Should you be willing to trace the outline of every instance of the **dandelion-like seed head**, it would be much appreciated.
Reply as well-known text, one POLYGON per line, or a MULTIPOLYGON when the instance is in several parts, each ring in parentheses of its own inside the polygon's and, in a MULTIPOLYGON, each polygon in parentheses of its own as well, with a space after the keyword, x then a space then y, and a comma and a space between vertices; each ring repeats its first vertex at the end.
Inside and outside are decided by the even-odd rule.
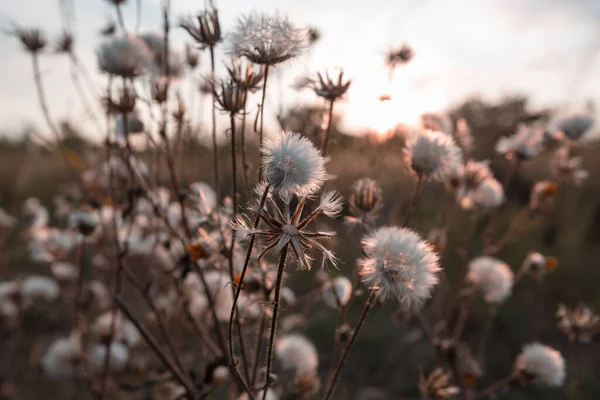
POLYGON ((551 171, 561 182, 570 183, 577 185, 581 185, 589 176, 589 172, 584 169, 582 157, 571 155, 571 148, 568 146, 560 146, 554 153, 554 155, 551 161, 551 171))
POLYGON ((531 127, 524 125, 520 125, 518 130, 514 135, 506 137, 501 137, 497 142, 495 148, 498 153, 503 154, 510 159, 515 156, 521 159, 528 159, 533 157, 541 151, 544 134, 543 130, 536 127, 531 127))
POLYGON ((111 39, 101 45, 97 52, 98 62, 100 69, 104 72, 113 75, 125 78, 134 78, 140 76, 146 69, 153 64, 152 53, 143 40, 134 35, 130 35, 111 39))
POLYGON ((217 9, 213 7, 210 8, 201 12, 194 17, 188 16, 181 21, 180 26, 203 48, 214 48, 218 43, 222 41, 222 34, 217 9))
POLYGON ((222 81, 214 83, 213 88, 213 95, 221 111, 228 113, 231 115, 235 115, 244 110, 246 103, 246 99, 247 91, 231 79, 227 81, 222 81))
POLYGON ((323 300, 329 307, 334 308, 339 308, 339 306, 345 306, 350 299, 352 292, 352 285, 349 279, 343 276, 341 276, 336 278, 325 286, 322 294, 323 300))
POLYGON ((15 26, 12 32, 19 40, 24 49, 28 52, 32 53, 39 53, 46 47, 47 43, 47 39, 42 30, 35 28, 26 28, 15 26))
POLYGON ((514 279, 514 274, 507 264, 495 258, 486 256, 482 256, 474 259, 469 263, 469 268, 468 279, 475 284, 482 294, 486 302, 496 304, 503 302, 510 296, 514 279))
POLYGON ((538 279, 543 278, 548 272, 553 271, 557 266, 559 260, 555 257, 549 256, 545 256, 538 252, 533 251, 528 254, 521 267, 521 273, 529 273, 538 279))
POLYGON ((306 138, 300 134, 289 131, 282 131, 281 133, 267 137, 261 150, 265 176, 269 184, 282 196, 287 197, 293 194, 299 197, 308 196, 318 191, 326 177, 323 158, 320 151, 306 138))
POLYGON ((188 44, 186 44, 185 49, 185 59, 186 63, 191 69, 195 69, 198 65, 200 61, 200 55, 198 51, 188 44))
POLYGON ((536 342, 524 346, 522 351, 517 358, 515 362, 515 370, 521 377, 538 385, 552 387, 559 387, 563 385, 566 375, 565 361, 559 351, 536 342))
POLYGON ((466 209, 477 208, 486 210, 500 206, 505 200, 504 190, 500 182, 492 177, 484 179, 474 187, 469 190, 465 187, 457 192, 457 197, 461 207, 466 209))
POLYGON ((407 165, 416 173, 426 180, 431 180, 442 181, 452 173, 458 166, 461 161, 462 154, 461 150, 450 135, 441 132, 425 130, 418 132, 408 140, 404 152, 407 165))
POLYGON ((319 362, 317 350, 313 343, 309 341, 306 337, 300 334, 292 334, 281 337, 276 344, 276 353, 282 365, 283 369, 292 370, 296 373, 309 372, 316 371, 319 362))
POLYGON ((431 246, 412 230, 406 228, 388 227, 382 227, 363 238, 363 249, 366 256, 358 261, 359 272, 365 285, 375 291, 381 300, 396 299, 401 304, 408 307, 414 304, 419 305, 429 297, 432 289, 438 282, 437 274, 440 269, 437 255, 431 246))
POLYGON ((307 46, 306 31, 295 27, 288 18, 277 14, 272 15, 252 13, 246 16, 238 17, 237 25, 229 36, 230 46, 229 54, 239 57, 245 57, 256 64, 275 65, 288 60, 302 54, 307 46))

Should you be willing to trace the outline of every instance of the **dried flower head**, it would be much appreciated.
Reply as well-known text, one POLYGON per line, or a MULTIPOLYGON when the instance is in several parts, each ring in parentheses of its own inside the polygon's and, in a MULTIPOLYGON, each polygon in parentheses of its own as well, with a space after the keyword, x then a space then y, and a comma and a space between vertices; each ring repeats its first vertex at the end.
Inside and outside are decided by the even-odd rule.
POLYGON ((214 48, 222 39, 221 30, 218 15, 218 10, 212 6, 211 8, 201 12, 194 17, 186 17, 179 25, 203 48, 214 48))
POLYGON ((23 47, 27 52, 34 53, 38 53, 44 49, 47 43, 47 40, 44 34, 40 29, 36 28, 26 28, 15 26, 12 32, 20 41, 23 47))
POLYGON ((230 46, 229 54, 238 57, 245 57, 256 64, 273 65, 286 61, 303 53, 307 45, 306 32, 295 27, 288 18, 277 14, 272 15, 252 13, 250 15, 238 17, 237 25, 229 36, 230 46))
POLYGON ((63 31, 61 35, 57 39, 55 43, 54 48, 55 52, 61 54, 71 54, 73 49, 73 43, 74 39, 71 33, 67 31, 63 31))
POLYGON ((328 72, 326 72, 324 78, 321 73, 317 73, 317 80, 313 81, 313 89, 317 96, 321 97, 330 101, 336 101, 343 97, 348 90, 352 80, 343 81, 343 71, 339 71, 337 80, 333 80, 330 76, 328 72))
POLYGON ((346 220, 351 223, 364 224, 368 226, 374 224, 383 205, 383 198, 381 189, 375 180, 368 178, 364 178, 355 182, 352 187, 350 196, 348 201, 350 213, 353 217, 346 217, 346 220))
POLYGON ((469 190, 459 190, 457 193, 457 198, 462 208, 469 209, 476 207, 480 209, 488 209, 495 208, 504 203, 505 199, 504 190, 501 184, 494 177, 484 179, 475 186, 469 190))
POLYGON ((151 66, 153 61, 151 52, 143 40, 134 35, 125 36, 111 39, 102 44, 97 52, 99 66, 102 71, 109 74, 125 78, 134 78, 140 76, 145 70, 151 66))
POLYGON ((186 44, 185 49, 185 57, 186 63, 192 70, 196 68, 199 64, 200 59, 200 55, 198 51, 188 44, 186 44))
POLYGON ((300 372, 294 375, 293 388, 294 392, 298 394, 302 398, 310 398, 318 393, 321 386, 320 380, 317 371, 310 371, 306 372, 300 372))
POLYGON ((481 292, 486 302, 496 304, 503 302, 510 296, 514 279, 514 274, 507 264, 495 258, 486 256, 482 256, 474 259, 468 264, 469 272, 467 278, 476 285, 481 292))
POLYGON ((263 210, 254 210, 265 224, 265 228, 252 228, 247 217, 239 215, 233 223, 232 227, 238 237, 243 238, 254 235, 265 241, 265 247, 258 257, 259 261, 268 251, 273 249, 279 255, 288 244, 297 260, 299 269, 306 270, 311 268, 312 260, 306 251, 310 249, 317 249, 323 257, 323 263, 327 261, 336 266, 337 260, 334 254, 319 243, 318 239, 331 239, 336 232, 324 231, 311 232, 307 230, 308 225, 321 214, 334 218, 342 209, 342 200, 338 193, 333 191, 323 193, 316 208, 307 216, 302 218, 303 211, 307 201, 307 197, 301 197, 294 211, 290 211, 287 203, 282 207, 276 202, 275 198, 271 196, 267 198, 267 207, 263 210))
POLYGON ((565 362, 559 351, 536 342, 524 346, 522 351, 517 358, 515 362, 515 371, 526 383, 531 382, 540 386, 557 387, 562 386, 565 380, 566 375, 565 368, 565 362))
POLYGON ((333 308, 337 308, 342 307, 346 305, 350 299, 352 292, 352 285, 349 279, 343 276, 341 276, 336 278, 332 281, 325 285, 322 295, 323 300, 329 307, 333 308))
POLYGON ((414 52, 412 48, 406 44, 404 44, 398 48, 392 48, 387 52, 386 57, 386 63, 390 69, 394 69, 398 66, 408 63, 414 56, 414 52))
POLYGON ((557 118, 550 122, 548 129, 553 136, 565 139, 568 141, 577 141, 589 132, 592 131, 595 125, 595 118, 589 115, 575 114, 561 118, 557 118))
POLYGON ((532 212, 546 212, 550 210, 553 206, 556 198, 559 187, 556 183, 546 180, 535 183, 531 191, 530 199, 529 203, 529 207, 532 212))
POLYGON ((247 91, 231 79, 227 81, 220 80, 220 82, 216 82, 213 87, 213 95, 221 111, 228 113, 231 115, 235 115, 243 111, 245 107, 247 91))
POLYGON ((315 44, 321 37, 321 33, 319 29, 313 26, 309 26, 308 29, 308 41, 311 46, 315 44))
POLYGON ((475 189, 485 180, 494 177, 492 172, 489 167, 489 160, 477 161, 470 159, 464 164, 460 164, 456 170, 452 173, 447 182, 451 189, 457 189, 459 193, 459 197, 462 197, 466 195, 471 191, 475 189))
POLYGON ((278 338, 275 349, 277 356, 284 370, 291 370, 297 373, 303 373, 316 371, 319 362, 317 350, 313 343, 309 341, 306 337, 300 334, 292 334, 278 338))
POLYGON ((529 273, 538 279, 543 278, 546 274, 546 273, 555 269, 558 263, 557 257, 545 256, 538 252, 530 252, 524 261, 521 267, 520 274, 529 273))
POLYGON ((300 134, 289 131, 283 131, 278 134, 272 135, 266 138, 261 149, 263 166, 266 179, 276 192, 283 196, 288 197, 293 194, 300 197, 308 196, 318 191, 326 178, 323 158, 320 151, 316 149, 312 142, 300 134))
POLYGON ((362 241, 365 256, 358 261, 359 272, 365 285, 376 292, 378 297, 383 301, 390 299, 396 299, 402 305, 408 307, 414 304, 418 306, 428 298, 432 289, 438 282, 437 274, 440 269, 437 255, 433 250, 432 246, 423 240, 417 233, 405 228, 389 227, 382 227, 364 237, 362 241))
POLYGON ((425 113, 421 115, 421 124, 424 130, 429 130, 436 131, 445 133, 449 135, 454 135, 453 122, 449 115, 441 113, 425 113))
POLYGON ((504 154, 506 158, 510 159, 515 156, 521 159, 528 159, 533 157, 541 151, 544 134, 543 130, 537 127, 532 126, 520 125, 517 131, 514 135, 507 137, 501 137, 497 142, 495 148, 498 153, 504 154))
POLYGON ((562 182, 568 183, 572 183, 576 185, 580 185, 589 177, 589 172, 583 168, 583 158, 574 156, 571 155, 571 146, 560 146, 555 152, 551 164, 552 171, 557 178, 562 182))
POLYGON ((570 340, 577 340, 584 343, 590 343, 593 336, 600 331, 600 316, 596 315, 589 307, 584 304, 580 304, 573 308, 569 308, 563 304, 560 304, 556 314, 558 320, 558 326, 561 331, 568 335, 570 340))
POLYGON ((109 95, 103 98, 103 102, 107 112, 117 114, 130 113, 134 111, 137 99, 137 95, 133 89, 126 87, 121 88, 117 99, 114 99, 109 95))
POLYGON ((458 387, 451 384, 452 380, 452 373, 444 370, 438 367, 432 371, 430 375, 426 377, 422 369, 420 370, 419 383, 419 389, 424 397, 434 400, 443 400, 448 399, 458 394, 460 391, 458 387))
POLYGON ((51 302, 57 299, 60 293, 60 289, 57 283, 52 278, 44 276, 31 275, 23 280, 20 287, 20 295, 24 305, 28 306, 33 304, 36 300, 51 302))
POLYGON ((448 238, 448 234, 446 228, 441 227, 437 227, 430 230, 427 236, 427 241, 432 244, 434 248, 438 253, 442 253, 445 250, 448 238))
POLYGON ((71 336, 57 339, 49 346, 44 355, 41 362, 44 373, 53 379, 66 378, 80 373, 81 347, 80 339, 75 336, 71 336))
POLYGON ((261 88, 261 83, 264 77, 265 69, 264 65, 259 66, 241 58, 235 58, 227 68, 230 78, 240 87, 247 91, 254 92, 261 88))
POLYGON ((413 171, 426 180, 433 180, 442 181, 452 173, 457 167, 461 161, 462 154, 460 149, 450 135, 441 132, 425 130, 418 132, 408 139, 404 152, 406 163, 413 171))

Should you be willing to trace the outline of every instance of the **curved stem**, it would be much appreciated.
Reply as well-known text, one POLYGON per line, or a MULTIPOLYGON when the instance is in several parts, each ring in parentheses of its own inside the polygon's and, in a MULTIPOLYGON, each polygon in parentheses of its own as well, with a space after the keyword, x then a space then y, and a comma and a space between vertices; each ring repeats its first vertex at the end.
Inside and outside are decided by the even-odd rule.
POLYGON ((270 384, 270 377, 272 365, 274 342, 276 333, 278 312, 279 308, 280 292, 288 249, 287 244, 282 250, 279 257, 279 262, 275 287, 273 306, 273 312, 271 324, 270 336, 267 351, 266 381, 266 384, 263 391, 263 396, 262 400, 265 400, 270 384))
MULTIPOLYGON (((263 142, 263 134, 264 114, 264 110, 267 88, 267 83, 269 68, 268 63, 265 67, 265 71, 264 76, 262 97, 260 109, 260 117, 259 140, 259 149, 262 148, 263 142)), ((260 182, 262 179, 263 170, 262 169, 262 163, 259 163, 260 166, 259 169, 258 181, 260 182)))
POLYGON ((324 397, 323 400, 328 400, 333 392, 333 390, 336 382, 343 366, 346 358, 362 327, 366 318, 373 306, 375 301, 376 293, 372 291, 366 303, 353 334, 344 350, 331 379, 328 385, 328 388, 324 397))
POLYGON ((327 153, 327 147, 329 139, 331 129, 332 125, 333 111, 335 101, 334 100, 330 100, 329 109, 328 115, 329 115, 328 121, 328 125, 323 140, 322 149, 322 153, 323 157, 326 157, 327 153))
POLYGON ((403 222, 403 227, 407 227, 410 221, 410 220, 416 209, 417 204, 417 200, 420 194, 422 189, 423 179, 421 174, 417 174, 417 180, 416 185, 411 198, 408 209, 403 222))

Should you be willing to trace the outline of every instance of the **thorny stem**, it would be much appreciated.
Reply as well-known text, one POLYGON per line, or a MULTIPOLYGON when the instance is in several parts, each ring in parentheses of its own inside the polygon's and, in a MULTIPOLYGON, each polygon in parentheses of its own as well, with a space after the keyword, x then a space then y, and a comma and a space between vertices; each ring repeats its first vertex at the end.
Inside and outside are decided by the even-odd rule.
POLYGON ((421 174, 417 174, 417 180, 416 185, 411 198, 408 209, 403 222, 403 227, 407 227, 411 218, 415 211, 417 206, 417 200, 420 194, 422 189, 423 179, 421 174))
MULTIPOLYGON (((220 203, 221 199, 220 187, 219 166, 219 158, 217 141, 216 132, 216 111, 215 96, 213 92, 212 97, 212 134, 213 156, 213 176, 215 188, 217 196, 217 203, 220 203)), ((210 50, 211 66, 211 70, 213 82, 214 85, 215 73, 215 64, 214 47, 211 46, 209 49, 210 50)))
POLYGON ((330 100, 329 106, 328 117, 329 115, 327 128, 325 134, 323 138, 322 149, 322 153, 323 157, 326 157, 327 153, 327 148, 331 129, 332 125, 333 114, 333 110, 335 101, 334 100, 330 100))
POLYGON ((513 373, 493 383, 487 387, 477 394, 476 398, 484 398, 489 396, 498 390, 508 385, 514 381, 517 377, 517 375, 513 373))
POLYGON ((363 311, 359 319, 356 327, 349 341, 344 350, 331 379, 328 384, 328 388, 324 397, 323 400, 328 400, 333 392, 333 390, 336 382, 343 367, 346 358, 362 327, 367 316, 375 303, 376 294, 372 291, 367 300, 363 311))
POLYGON ((262 400, 266 400, 266 396, 271 382, 271 372, 273 357, 273 351, 277 325, 277 320, 279 308, 280 294, 281 285, 282 283, 288 249, 288 244, 282 250, 279 256, 279 262, 275 286, 270 334, 267 350, 267 355, 266 376, 265 374, 266 384, 263 391, 262 400))
MULTIPOLYGON (((233 323, 237 308, 237 304, 241 291, 251 256, 255 241, 255 236, 253 235, 250 239, 246 255, 245 261, 240 274, 240 278, 235 293, 228 326, 229 346, 229 361, 231 370, 233 371, 236 378, 239 382, 243 382, 243 381, 237 369, 236 362, 234 358, 233 337, 233 323)), ((267 185, 258 206, 258 211, 260 211, 264 206, 270 189, 267 185)), ((257 211, 253 226, 255 230, 258 226, 260 221, 260 217, 257 211)), ((253 394, 248 391, 248 394, 254 399, 253 394)))
POLYGON ((181 385, 185 387, 186 391, 191 399, 195 399, 196 391, 192 382, 180 371, 178 371, 176 367, 163 351, 157 341, 151 335, 134 317, 131 311, 118 296, 114 298, 114 302, 123 313, 136 327, 146 342, 153 350, 181 385))
MULTIPOLYGON (((259 148, 262 148, 263 142, 263 134, 264 114, 264 110, 267 88, 267 81, 269 69, 268 63, 265 67, 262 96, 260 108, 260 117, 259 140, 259 148)), ((262 163, 259 163, 259 170, 258 181, 261 182, 263 173, 262 163)))

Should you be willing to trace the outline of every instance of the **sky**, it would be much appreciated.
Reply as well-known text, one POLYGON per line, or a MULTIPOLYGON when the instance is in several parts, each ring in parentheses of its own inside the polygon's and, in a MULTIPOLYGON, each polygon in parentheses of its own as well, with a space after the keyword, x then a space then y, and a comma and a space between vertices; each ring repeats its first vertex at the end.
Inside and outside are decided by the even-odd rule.
MULTIPOLYGON (((215 0, 225 33, 232 27, 237 16, 252 11, 285 13, 299 26, 313 25, 321 31, 322 37, 310 55, 283 66, 273 80, 269 94, 271 110, 282 98, 286 107, 315 100, 312 93, 298 93, 287 87, 299 76, 326 70, 335 71, 340 67, 353 81, 346 100, 336 108, 344 114, 344 128, 356 132, 369 128, 382 129, 397 123, 415 123, 422 112, 441 111, 470 95, 492 100, 515 94, 529 95, 534 105, 581 109, 586 101, 600 93, 600 76, 595 72, 600 66, 600 2, 593 0, 369 0, 215 0), (384 63, 387 48, 407 43, 414 49, 415 57, 409 64, 398 69, 390 86, 384 63), (379 94, 392 93, 392 102, 383 105, 377 101, 379 94)), ((76 35, 75 51, 91 73, 98 89, 105 85, 105 78, 98 73, 95 52, 102 39, 97 33, 109 19, 114 20, 114 10, 106 0, 0 0, 0 26, 6 30, 13 21, 25 27, 41 27, 51 39, 61 32, 65 18, 61 18, 59 2, 72 1, 72 28, 76 35)), ((0 34, 0 49, 4 56, 0 68, 0 133, 14 134, 29 126, 45 131, 32 76, 31 58, 21 50, 16 38, 0 34)), ((48 54, 41 58, 42 75, 53 119, 59 120, 67 118, 80 124, 92 136, 94 132, 70 79, 70 71, 67 59, 48 54)), ((161 26, 160 0, 143 0, 140 32, 157 31, 161 26)), ((201 0, 172 0, 172 14, 174 19, 199 10, 205 3, 201 0)), ((135 24, 135 0, 130 0, 124 10, 126 25, 132 29, 135 24)), ((187 38, 182 29, 174 29, 172 37, 173 48, 182 48, 187 38)), ((192 88, 188 82, 181 82, 179 90, 186 96, 192 96, 192 88)), ((200 73, 207 70, 208 60, 203 53, 200 73)))

